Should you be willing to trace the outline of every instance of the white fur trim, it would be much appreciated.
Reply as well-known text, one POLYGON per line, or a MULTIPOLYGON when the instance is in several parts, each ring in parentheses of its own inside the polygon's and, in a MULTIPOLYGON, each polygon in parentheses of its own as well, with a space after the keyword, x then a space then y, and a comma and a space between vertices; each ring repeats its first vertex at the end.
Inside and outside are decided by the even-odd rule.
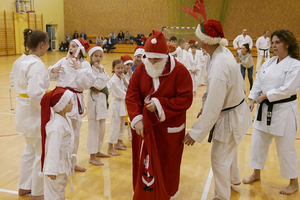
POLYGON ((151 101, 152 99, 154 103, 158 112, 160 122, 166 121, 165 120, 165 114, 163 109, 162 106, 157 98, 151 98, 151 101))
POLYGON ((224 38, 219 38, 221 37, 215 38, 205 35, 206 34, 202 33, 201 28, 199 23, 195 32, 196 36, 203 42, 207 44, 212 45, 219 44, 223 46, 228 46, 228 41, 224 38))
POLYGON ((179 195, 180 191, 179 193, 179 190, 169 199, 172 200, 176 199, 179 195))
POLYGON ((185 124, 184 122, 181 126, 177 127, 168 127, 167 130, 168 133, 177 133, 181 131, 185 128, 185 124))
POLYGON ((157 53, 153 52, 145 52, 146 57, 149 58, 167 58, 168 56, 168 54, 157 53))
POLYGON ((92 48, 88 51, 89 56, 91 57, 91 56, 94 52, 99 50, 102 51, 103 54, 103 50, 100 46, 96 46, 92 48))
POLYGON ((143 115, 141 114, 136 116, 135 116, 131 122, 131 126, 134 131, 135 129, 135 127, 134 127, 138 121, 143 120, 143 115))
POLYGON ((133 61, 132 60, 128 60, 124 62, 124 66, 125 65, 129 63, 133 63, 133 61))
POLYGON ((59 112, 63 110, 69 102, 73 96, 73 92, 72 92, 68 90, 66 90, 63 95, 62 95, 60 99, 56 104, 56 105, 52 107, 55 112, 59 112))
POLYGON ((135 51, 134 56, 141 55, 139 54, 144 55, 145 54, 145 50, 143 48, 139 48, 135 51))
MULTIPOLYGON (((71 40, 76 43, 82 52, 83 54, 83 56, 86 52, 83 46, 80 42, 79 40, 75 39, 71 40)), ((76 55, 75 57, 77 57, 76 55)))

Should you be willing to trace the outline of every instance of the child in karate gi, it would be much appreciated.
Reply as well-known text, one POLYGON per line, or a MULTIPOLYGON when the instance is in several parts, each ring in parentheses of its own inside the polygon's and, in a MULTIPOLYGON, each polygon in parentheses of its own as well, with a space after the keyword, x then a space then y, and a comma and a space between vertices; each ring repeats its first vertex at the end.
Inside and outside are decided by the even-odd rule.
POLYGON ((201 66, 200 56, 198 55, 196 51, 197 51, 197 44, 193 43, 191 45, 191 51, 192 52, 188 53, 188 64, 187 68, 189 71, 190 72, 193 83, 193 92, 194 96, 196 96, 196 92, 198 87, 199 81, 200 72, 201 66))
POLYGON ((105 134, 105 130, 106 120, 109 116, 109 110, 108 96, 109 94, 106 85, 110 78, 105 71, 104 67, 100 64, 103 58, 103 49, 99 46, 95 46, 89 50, 90 62, 92 69, 93 74, 95 81, 94 85, 90 89, 87 95, 87 106, 88 128, 87 153, 90 154, 90 158, 89 162, 95 165, 100 166, 104 164, 99 160, 95 157, 110 157, 109 155, 101 153, 101 147, 102 149, 105 134))
POLYGON ((74 141, 74 136, 71 121, 66 114, 71 112, 73 104, 72 103, 73 93, 70 91, 60 87, 58 87, 44 95, 41 101, 41 121, 42 143, 42 155, 41 159, 42 167, 42 173, 44 175, 44 200, 65 200, 65 189, 68 182, 68 177, 74 169, 75 163, 72 163, 76 156, 75 154, 72 154, 74 141), (51 107, 53 111, 51 115, 51 107))
POLYGON ((10 81, 14 83, 14 88, 18 94, 16 109, 15 124, 16 132, 24 137, 26 143, 21 158, 19 181, 19 189, 18 194, 21 196, 31 193, 31 199, 42 200, 44 192, 43 189, 43 178, 39 177, 38 173, 40 172, 41 168, 40 162, 41 152, 41 143, 40 120, 41 115, 40 110, 40 102, 43 96, 48 89, 50 84, 50 79, 46 68, 40 57, 45 55, 49 46, 49 40, 48 35, 44 31, 38 30, 25 29, 23 33, 24 37, 24 41, 25 53, 14 62, 10 77, 10 81))
MULTIPOLYGON (((60 60, 55 64, 49 67, 48 70, 51 80, 55 80, 58 87, 62 87, 69 90, 73 92, 74 99, 72 99, 73 107, 72 111, 68 115, 72 122, 72 126, 74 130, 75 137, 74 148, 74 154, 77 154, 79 143, 80 130, 82 122, 82 115, 84 111, 84 104, 83 91, 93 86, 93 77, 91 67, 89 62, 83 60, 87 49, 89 48, 89 44, 81 38, 71 40, 69 47, 68 55, 60 60)), ((82 167, 76 165, 74 170, 84 172, 86 169, 82 167)))
POLYGON ((113 61, 112 65, 112 69, 113 75, 107 85, 109 91, 112 96, 111 111, 111 117, 109 137, 109 142, 108 153, 115 156, 120 155, 115 149, 120 150, 126 150, 126 146, 123 142, 123 138, 125 129, 125 121, 126 111, 125 102, 126 90, 128 83, 125 77, 124 72, 124 65, 122 61, 118 59, 113 61))

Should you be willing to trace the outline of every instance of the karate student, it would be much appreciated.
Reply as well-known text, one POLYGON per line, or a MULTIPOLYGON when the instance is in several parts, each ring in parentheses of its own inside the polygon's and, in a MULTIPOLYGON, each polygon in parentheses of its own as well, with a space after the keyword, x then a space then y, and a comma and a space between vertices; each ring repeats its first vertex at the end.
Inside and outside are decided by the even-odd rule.
POLYGON ((266 61, 258 72, 252 89, 249 95, 251 112, 254 107, 255 102, 259 104, 254 116, 251 150, 249 166, 255 170, 250 177, 243 180, 245 184, 260 180, 260 172, 264 167, 267 157, 269 147, 274 137, 276 143, 277 153, 280 165, 281 175, 285 178, 290 179, 290 184, 279 192, 282 194, 291 194, 299 189, 298 179, 299 173, 298 159, 295 144, 295 138, 297 134, 299 120, 297 94, 300 87, 300 72, 299 49, 298 42, 292 32, 285 30, 277 30, 271 34, 272 47, 276 56, 266 61))
POLYGON ((270 54, 269 50, 271 45, 270 38, 267 36, 269 36, 269 32, 265 30, 263 36, 259 37, 256 42, 257 53, 257 57, 256 72, 260 69, 262 62, 263 58, 265 61, 268 60, 270 58, 270 54))
POLYGON ((220 21, 209 19, 199 24, 196 30, 196 34, 200 41, 202 48, 206 50, 210 57, 207 69, 208 72, 206 81, 207 87, 202 99, 203 100, 202 107, 198 115, 202 115, 200 119, 195 123, 189 133, 185 135, 184 142, 187 145, 193 145, 195 141, 202 142, 210 132, 208 142, 213 141, 211 152, 211 159, 212 167, 215 183, 214 194, 215 192, 215 199, 224 199, 229 200, 231 195, 231 184, 238 185, 241 183, 239 176, 237 161, 237 149, 239 144, 246 133, 248 128, 251 124, 251 116, 247 102, 245 99, 245 84, 240 72, 240 68, 231 52, 225 46, 229 44, 224 35, 220 21))
POLYGON ((199 54, 197 54, 197 44, 193 43, 192 43, 190 47, 191 51, 188 55, 187 60, 188 58, 188 64, 187 68, 189 71, 191 75, 193 83, 193 92, 194 96, 196 96, 196 92, 198 87, 199 81, 200 71, 201 67, 201 63, 199 54))
MULTIPOLYGON (((90 63, 84 60, 84 56, 89 46, 88 42, 84 41, 81 37, 77 39, 73 39, 70 44, 69 47, 68 55, 60 60, 55 64, 49 67, 48 70, 51 80, 56 81, 56 86, 61 87, 68 89, 73 92, 74 98, 72 99, 73 107, 72 111, 68 115, 72 122, 72 126, 74 130, 75 137, 74 148, 74 154, 77 154, 79 144, 80 130, 82 122, 82 115, 84 111, 84 105, 83 91, 93 86, 93 77, 91 68, 90 63)), ((74 170, 83 172, 87 170, 86 169, 77 165, 76 165, 74 170)))
POLYGON ((41 122, 42 144, 42 155, 41 159, 42 167, 42 173, 44 176, 44 200, 61 200, 65 199, 65 191, 68 181, 68 175, 69 177, 76 164, 71 162, 76 158, 76 154, 72 154, 74 141, 74 135, 70 119, 65 115, 71 111, 73 105, 71 99, 74 97, 72 92, 59 87, 44 95, 41 101, 41 122))
POLYGON ((188 64, 188 53, 187 51, 189 47, 189 45, 186 41, 186 40, 182 38, 178 40, 178 46, 176 50, 177 60, 182 63, 186 68, 188 64))
POLYGON ((110 157, 110 156, 101 152, 104 140, 105 132, 106 120, 109 116, 109 104, 108 99, 109 93, 106 84, 110 79, 103 66, 101 63, 104 54, 103 50, 100 46, 96 46, 91 48, 88 53, 90 57, 90 62, 92 69, 93 76, 95 80, 95 82, 88 92, 87 97, 87 106, 88 128, 87 153, 90 154, 89 162, 100 167, 103 163, 95 157, 110 157))
POLYGON ((43 178, 39 177, 38 173, 40 172, 41 168, 40 160, 41 154, 41 143, 40 120, 41 115, 40 100, 48 89, 50 84, 49 76, 45 66, 40 57, 45 55, 49 46, 49 40, 48 35, 44 31, 38 30, 25 29, 23 32, 25 53, 15 61, 10 75, 10 79, 14 84, 14 88, 18 94, 16 110, 15 123, 16 132, 24 137, 25 141, 25 146, 21 158, 19 181, 19 189, 18 194, 21 196, 31 193, 31 200, 42 200, 44 192, 43 189, 43 178))
POLYGON ((243 29, 242 34, 237 36, 233 41, 233 44, 234 48, 239 50, 240 48, 241 50, 242 45, 248 43, 249 45, 250 50, 252 49, 253 43, 252 38, 248 35, 247 34, 247 29, 243 29))
POLYGON ((126 88, 128 87, 128 83, 125 77, 124 72, 124 65, 121 59, 115 59, 112 64, 112 69, 113 75, 107 85, 109 91, 112 96, 111 107, 111 117, 109 137, 109 142, 108 153, 114 156, 121 155, 114 149, 121 150, 126 150, 126 146, 123 142, 123 138, 125 129, 125 123, 126 109, 125 104, 126 88))

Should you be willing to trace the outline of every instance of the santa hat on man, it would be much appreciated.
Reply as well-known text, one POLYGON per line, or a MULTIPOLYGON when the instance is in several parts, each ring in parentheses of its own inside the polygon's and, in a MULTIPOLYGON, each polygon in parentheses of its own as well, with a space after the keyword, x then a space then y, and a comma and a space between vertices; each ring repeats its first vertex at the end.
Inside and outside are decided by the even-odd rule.
POLYGON ((219 21, 211 19, 207 20, 205 9, 204 0, 200 0, 195 2, 195 5, 193 10, 191 10, 187 7, 181 7, 183 10, 190 14, 195 18, 197 19, 199 23, 195 32, 197 37, 204 43, 211 45, 219 44, 223 46, 227 46, 228 45, 228 41, 224 38, 224 35, 221 23, 219 21), (196 13, 198 13, 202 15, 205 21, 201 21, 197 15, 196 13))
POLYGON ((153 30, 152 34, 147 40, 144 47, 145 51, 145 54, 147 58, 167 58, 169 53, 168 45, 167 44, 164 36, 162 32, 162 31, 153 30))
POLYGON ((124 65, 128 64, 129 63, 133 63, 133 60, 131 56, 127 55, 123 55, 122 57, 121 55, 121 60, 123 61, 124 65))
POLYGON ((144 47, 142 46, 137 46, 134 51, 134 56, 141 55, 143 56, 145 52, 144 47))
MULTIPOLYGON (((81 51, 84 56, 85 54, 89 47, 90 47, 88 42, 81 38, 79 38, 71 40, 76 43, 81 51)), ((76 55, 75 57, 77 57, 76 55)), ((78 52, 79 54, 79 51, 78 52)), ((77 55, 77 52, 76 53, 77 55)))
POLYGON ((45 158, 45 153, 46 133, 46 124, 50 121, 51 113, 51 106, 54 112, 59 112, 63 110, 73 97, 73 93, 70 91, 60 87, 56 87, 55 89, 50 92, 45 94, 41 100, 41 126, 42 146, 41 167, 41 171, 43 171, 44 160, 45 158))
POLYGON ((102 51, 103 54, 103 49, 98 45, 97 45, 93 47, 88 51, 88 53, 91 58, 92 54, 96 51, 100 51, 98 50, 102 51))

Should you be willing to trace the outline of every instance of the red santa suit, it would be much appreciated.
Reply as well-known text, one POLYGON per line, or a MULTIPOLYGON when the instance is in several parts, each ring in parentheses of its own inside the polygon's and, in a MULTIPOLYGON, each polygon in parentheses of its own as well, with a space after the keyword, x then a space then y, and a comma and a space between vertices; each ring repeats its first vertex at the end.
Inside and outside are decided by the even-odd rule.
POLYGON ((145 136, 143 137, 137 134, 135 130, 132 131, 132 147, 133 169, 133 186, 134 194, 133 199, 158 199, 162 200, 169 199, 178 195, 178 191, 180 174, 180 167, 183 148, 183 140, 185 133, 186 111, 190 106, 193 98, 192 87, 192 81, 189 73, 185 67, 174 59, 170 54, 169 56, 166 43, 160 44, 165 39, 160 31, 153 31, 152 35, 147 41, 145 47, 146 57, 149 49, 156 53, 156 46, 165 53, 165 57, 168 58, 164 69, 161 75, 157 78, 153 78, 149 76, 143 63, 137 67, 130 81, 126 97, 126 103, 131 125, 133 129, 138 121, 143 120, 144 130, 145 136), (153 112, 148 111, 145 107, 145 103, 149 102, 150 100, 154 100, 157 110, 153 112))

